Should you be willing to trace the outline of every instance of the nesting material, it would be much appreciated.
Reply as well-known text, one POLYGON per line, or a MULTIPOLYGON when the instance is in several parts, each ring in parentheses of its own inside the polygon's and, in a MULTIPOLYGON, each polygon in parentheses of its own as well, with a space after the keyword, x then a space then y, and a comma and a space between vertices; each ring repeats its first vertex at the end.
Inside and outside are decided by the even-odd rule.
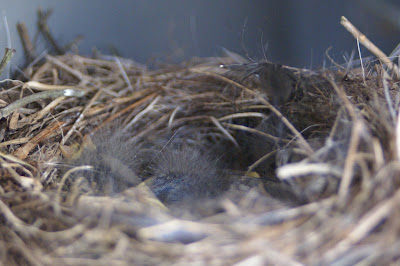
POLYGON ((57 56, 46 55, 23 71, 29 78, 2 82, 0 134, 1 145, 0 210, 1 261, 5 264, 89 265, 200 264, 216 265, 227 264, 329 265, 398 263, 400 255, 400 224, 398 220, 400 196, 398 81, 380 64, 363 65, 363 70, 340 67, 316 71, 277 65, 268 62, 236 65, 232 57, 193 59, 178 65, 167 65, 151 70, 130 60, 113 57, 85 57, 73 54, 57 56), (170 210, 170 201, 188 202, 192 195, 196 204, 180 205, 182 209, 179 215, 170 210))

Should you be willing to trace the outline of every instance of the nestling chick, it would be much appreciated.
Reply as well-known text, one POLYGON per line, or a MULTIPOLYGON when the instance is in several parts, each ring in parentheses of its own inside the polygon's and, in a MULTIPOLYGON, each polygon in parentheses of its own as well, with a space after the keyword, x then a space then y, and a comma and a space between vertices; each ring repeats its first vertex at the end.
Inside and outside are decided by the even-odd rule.
POLYGON ((140 167, 143 161, 142 152, 140 145, 130 142, 128 138, 120 133, 116 130, 115 132, 110 129, 104 129, 99 132, 95 133, 90 139, 83 144, 83 149, 78 158, 67 160, 65 168, 63 172, 65 172, 73 167, 86 165, 93 166, 92 170, 78 171, 73 173, 71 177, 73 181, 82 176, 93 189, 94 194, 101 195, 110 195, 121 191, 129 187, 138 185, 142 181, 139 176, 140 167))
POLYGON ((293 92, 297 82, 296 76, 288 69, 279 64, 275 64, 268 62, 261 62, 257 63, 234 65, 223 65, 223 67, 230 69, 234 73, 242 77, 242 81, 253 75, 257 75, 262 89, 265 91, 268 96, 270 102, 274 105, 280 105, 285 103, 290 97, 293 92))
MULTIPOLYGON (((257 172, 261 176, 261 180, 267 193, 273 197, 282 201, 298 204, 304 203, 304 200, 298 195, 294 191, 290 184, 280 180, 276 177, 275 168, 276 170, 279 151, 281 149, 276 141, 261 135, 253 134, 246 137, 247 150, 246 151, 248 164, 251 165, 257 161, 258 165, 253 170, 257 172), (264 160, 259 161, 261 158, 264 160)), ((272 135, 279 135, 280 131, 277 118, 271 116, 270 119, 261 121, 259 125, 255 128, 259 131, 272 135)))
POLYGON ((182 147, 178 148, 166 148, 162 150, 156 160, 155 166, 153 168, 153 179, 151 183, 150 188, 161 201, 167 204, 171 204, 182 203, 198 199, 216 197, 229 188, 230 183, 228 177, 218 172, 217 165, 217 161, 204 154, 198 149, 190 147, 182 147))
POLYGON ((267 93, 273 105, 278 105, 282 104, 286 102, 293 91, 295 85, 296 79, 294 75, 290 71, 279 64, 275 64, 264 62, 253 65, 255 66, 250 65, 248 69, 248 76, 253 74, 257 74, 259 78, 262 87, 267 93))

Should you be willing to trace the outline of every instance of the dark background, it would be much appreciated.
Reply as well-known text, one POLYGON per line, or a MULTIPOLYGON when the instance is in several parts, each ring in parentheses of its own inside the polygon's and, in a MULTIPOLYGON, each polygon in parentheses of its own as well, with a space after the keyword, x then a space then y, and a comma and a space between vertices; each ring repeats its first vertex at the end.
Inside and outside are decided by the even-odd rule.
MULTIPOLYGON (((23 62, 23 53, 15 25, 19 21, 27 23, 32 38, 36 30, 36 12, 38 7, 45 9, 53 7, 54 11, 49 21, 50 28, 59 43, 66 44, 80 34, 85 37, 79 46, 80 54, 91 54, 93 46, 105 53, 110 53, 109 45, 116 47, 122 56, 144 63, 151 57, 177 61, 194 56, 217 56, 221 54, 221 47, 250 57, 256 61, 264 58, 262 46, 267 44, 266 56, 268 60, 299 67, 322 67, 326 48, 333 47, 329 54, 340 63, 345 61, 342 56, 356 50, 356 41, 340 24, 340 17, 344 15, 386 53, 390 54, 400 41, 400 1, 380 0, 339 0, 331 1, 309 0, 255 0, 251 1, 237 0, 204 1, 152 0, 145 1, 105 0, 65 0, 61 1, 43 0, 0 0, 1 19, 0 24, 0 51, 7 47, 8 43, 4 17, 6 17, 10 31, 12 47, 17 49, 17 53, 12 62, 12 67, 20 66, 23 62)), ((47 47, 43 39, 39 39, 36 45, 41 52, 47 47)), ((369 53, 362 47, 363 57, 369 53)))

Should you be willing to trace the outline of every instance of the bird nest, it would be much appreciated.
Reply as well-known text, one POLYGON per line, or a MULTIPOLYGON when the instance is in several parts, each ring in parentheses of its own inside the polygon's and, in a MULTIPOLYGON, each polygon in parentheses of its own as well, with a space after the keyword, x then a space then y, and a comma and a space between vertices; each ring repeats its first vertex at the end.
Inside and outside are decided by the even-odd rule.
POLYGON ((153 70, 127 59, 103 56, 85 57, 74 54, 64 54, 59 56, 46 55, 23 71, 28 77, 3 82, 1 94, 0 211, 1 260, 4 264, 89 265, 201 264, 214 265, 279 264, 283 265, 324 264, 348 265, 360 262, 380 265, 398 262, 400 254, 399 223, 400 182, 398 110, 398 89, 396 81, 381 64, 371 64, 352 69, 339 66, 335 69, 315 71, 278 65, 267 62, 235 65, 232 57, 193 59, 177 65, 165 65, 153 70), (164 175, 173 180, 167 188, 158 189, 155 175, 164 175), (194 176, 204 182, 182 180, 182 176, 171 176, 171 169, 183 176, 194 176), (134 173, 130 172, 133 160, 136 164, 134 173), (227 180, 224 184, 217 182, 222 176, 227 180))

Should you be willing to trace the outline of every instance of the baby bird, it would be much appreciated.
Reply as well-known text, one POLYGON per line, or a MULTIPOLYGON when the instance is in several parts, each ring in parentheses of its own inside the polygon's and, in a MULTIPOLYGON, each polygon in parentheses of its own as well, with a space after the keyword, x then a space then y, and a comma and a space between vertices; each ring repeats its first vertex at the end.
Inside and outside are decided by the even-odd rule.
MULTIPOLYGON (((259 162, 253 170, 259 174, 261 178, 260 179, 266 192, 271 196, 279 200, 297 205, 305 203, 303 197, 297 194, 293 188, 289 183, 280 180, 276 175, 275 170, 280 165, 279 161, 283 155, 279 152, 281 149, 279 143, 265 136, 256 134, 245 135, 245 139, 242 143, 245 148, 245 152, 247 156, 247 162, 250 166, 255 162, 259 162), (262 158, 263 158, 263 161, 257 161, 262 158)), ((256 128, 258 131, 270 134, 275 136, 280 134, 279 121, 277 117, 270 117, 260 122, 260 123, 256 128)))
POLYGON ((97 132, 83 144, 82 152, 75 158, 66 161, 63 172, 65 172, 73 167, 86 165, 94 167, 93 169, 82 171, 77 171, 72 174, 71 179, 73 181, 82 176, 93 189, 94 194, 101 195, 111 195, 120 192, 129 187, 138 185, 142 181, 139 176, 140 168, 143 162, 143 153, 140 145, 130 142, 128 138, 120 133, 116 130, 107 129, 103 129, 99 132, 97 132))
POLYGON ((139 185, 147 178, 146 183, 159 200, 166 204, 175 204, 187 202, 192 202, 197 199, 213 198, 229 188, 229 178, 217 170, 217 161, 206 155, 199 148, 187 147, 181 147, 181 145, 173 145, 174 147, 164 147, 160 152, 150 143, 140 145, 136 142, 132 141, 117 130, 106 129, 94 134, 84 146, 82 152, 77 158, 68 160, 63 170, 64 173, 73 167, 88 165, 94 169, 73 172, 70 179, 72 183, 80 177, 84 178, 90 186, 95 195, 112 195, 120 192, 130 187, 139 185))
POLYGON ((193 200, 211 198, 216 197, 229 188, 230 183, 228 177, 218 171, 217 166, 217 161, 202 153, 199 149, 191 147, 185 147, 171 148, 167 147, 160 151, 152 170, 153 176, 150 188, 159 199, 166 204, 177 204, 187 202, 192 202, 193 200))
POLYGON ((249 65, 247 71, 247 77, 254 74, 258 75, 260 82, 261 86, 267 93, 273 105, 280 105, 286 102, 289 98, 292 93, 296 83, 296 78, 293 73, 279 64, 274 64, 267 62, 264 62, 252 65, 249 65))
POLYGON ((268 62, 262 62, 258 63, 250 63, 231 65, 224 65, 220 66, 231 70, 228 74, 229 78, 234 78, 236 74, 240 78, 242 82, 254 74, 258 79, 263 90, 268 96, 270 103, 275 106, 279 106, 285 103, 291 96, 298 81, 298 79, 293 72, 293 71, 279 64, 275 64, 268 62))

